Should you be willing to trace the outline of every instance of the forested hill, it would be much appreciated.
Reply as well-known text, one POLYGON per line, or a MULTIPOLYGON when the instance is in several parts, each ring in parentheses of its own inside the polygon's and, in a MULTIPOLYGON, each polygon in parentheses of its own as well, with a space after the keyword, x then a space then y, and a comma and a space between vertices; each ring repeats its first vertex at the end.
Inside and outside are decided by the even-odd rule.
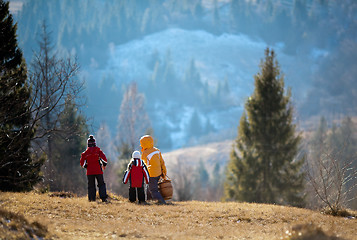
POLYGON ((120 1, 111 0, 99 1, 65 1, 23 0, 22 9, 16 12, 19 41, 29 64, 38 46, 37 42, 41 32, 41 26, 44 20, 52 34, 53 48, 60 54, 77 54, 81 68, 81 78, 86 79, 88 105, 85 112, 94 119, 93 130, 97 131, 104 120, 109 126, 110 132, 115 135, 120 104, 125 90, 129 82, 136 81, 140 92, 146 97, 146 109, 152 122, 152 126, 163 148, 170 149, 207 141, 207 134, 214 134, 214 141, 235 137, 231 133, 236 127, 245 98, 251 94, 254 78, 265 47, 273 47, 278 53, 278 59, 286 80, 286 87, 291 87, 298 121, 305 121, 312 116, 321 115, 335 116, 355 114, 356 96, 356 45, 356 21, 357 3, 352 0, 338 2, 330 0, 285 0, 281 1, 207 0, 182 1, 178 0, 120 1), (194 39, 203 48, 203 52, 178 48, 180 41, 183 46, 193 46, 192 37, 198 33, 201 37, 194 39), (134 44, 142 44, 141 55, 137 55, 134 44), (248 45, 242 45, 242 38, 249 39, 248 45), (156 45, 150 48, 150 40, 154 39, 156 45), (224 37, 229 44, 219 43, 224 37), (222 116, 228 123, 222 124, 222 116), (169 35, 174 42, 167 41, 169 35))

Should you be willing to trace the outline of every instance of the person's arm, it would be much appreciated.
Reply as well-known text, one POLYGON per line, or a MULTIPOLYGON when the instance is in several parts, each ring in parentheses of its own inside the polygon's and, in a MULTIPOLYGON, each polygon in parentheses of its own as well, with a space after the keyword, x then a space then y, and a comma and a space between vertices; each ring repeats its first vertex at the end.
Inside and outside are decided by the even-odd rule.
POLYGON ((133 162, 133 160, 131 160, 128 165, 123 177, 123 182, 125 185, 128 181, 130 177, 131 173, 132 166, 133 162))
POLYGON ((106 167, 108 162, 107 161, 106 155, 104 154, 102 150, 100 150, 99 153, 99 157, 101 158, 101 162, 104 167, 106 167))
POLYGON ((131 173, 131 168, 129 169, 127 169, 124 174, 122 182, 125 184, 127 183, 130 177, 131 173))
POLYGON ((144 178, 147 185, 149 182, 149 178, 150 178, 148 170, 145 163, 142 161, 143 163, 143 169, 142 167, 144 178))
POLYGON ((81 167, 86 168, 87 166, 87 160, 86 162, 84 151, 81 155, 80 164, 81 167))

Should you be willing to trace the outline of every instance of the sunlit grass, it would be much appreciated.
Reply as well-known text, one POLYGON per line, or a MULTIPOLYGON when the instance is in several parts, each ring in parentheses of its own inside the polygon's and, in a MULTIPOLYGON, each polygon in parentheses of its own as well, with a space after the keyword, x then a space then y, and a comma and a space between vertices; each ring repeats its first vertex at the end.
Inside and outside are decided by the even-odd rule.
MULTIPOLYGON (((307 239, 305 238, 298 238, 317 230, 328 236, 346 239, 355 239, 357 220, 326 215, 319 212, 304 209, 263 204, 204 202, 193 201, 187 202, 174 202, 169 205, 156 205, 153 201, 148 205, 132 204, 126 199, 110 193, 110 203, 94 202, 88 202, 87 197, 78 197, 68 194, 52 193, 38 194, 33 192, 29 193, 14 193, 0 192, 0 209, 16 215, 20 215, 30 224, 37 224, 48 231, 44 238, 63 239, 103 239, 136 238, 153 239, 157 238, 166 239, 307 239)), ((5 234, 5 228, 2 222, 1 233, 5 234)))
POLYGON ((0 209, 0 239, 30 239, 47 238, 51 237, 47 230, 46 226, 35 221, 31 223, 21 214, 16 214, 6 210, 0 209))

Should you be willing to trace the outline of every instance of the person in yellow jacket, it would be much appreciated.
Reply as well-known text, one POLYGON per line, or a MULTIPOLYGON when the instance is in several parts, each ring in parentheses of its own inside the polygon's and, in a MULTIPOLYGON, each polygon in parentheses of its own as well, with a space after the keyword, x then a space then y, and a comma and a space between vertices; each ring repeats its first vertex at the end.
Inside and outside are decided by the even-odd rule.
POLYGON ((149 174, 150 175, 149 182, 149 190, 153 198, 158 200, 158 204, 166 204, 165 200, 160 193, 158 189, 158 183, 160 176, 165 177, 167 173, 166 166, 161 154, 160 150, 154 147, 154 140, 150 135, 146 135, 140 138, 140 144, 142 148, 142 159, 145 163, 148 168, 149 174))

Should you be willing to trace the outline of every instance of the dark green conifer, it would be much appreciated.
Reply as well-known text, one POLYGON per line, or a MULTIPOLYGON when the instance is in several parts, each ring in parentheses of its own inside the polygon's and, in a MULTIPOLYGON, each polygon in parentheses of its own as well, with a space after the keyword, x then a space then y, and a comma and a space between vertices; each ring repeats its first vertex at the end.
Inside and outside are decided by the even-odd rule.
POLYGON ((81 172, 81 168, 79 164, 79 160, 82 152, 87 148, 86 141, 88 134, 88 129, 85 117, 79 112, 74 99, 71 95, 68 95, 65 102, 64 110, 59 118, 59 127, 60 131, 54 133, 54 145, 56 146, 54 149, 53 159, 55 174, 53 177, 54 181, 50 182, 50 189, 53 191, 68 191, 80 193, 86 193, 86 181, 85 174, 81 172))
POLYGON ((299 145, 301 138, 296 132, 296 126, 292 123, 293 117, 293 108, 290 102, 290 90, 285 95, 284 86, 284 78, 280 72, 280 68, 276 59, 274 51, 267 49, 265 53, 265 60, 260 64, 261 72, 255 75, 255 91, 245 104, 245 110, 241 118, 237 137, 231 154, 230 161, 227 173, 226 192, 226 199, 233 200, 266 203, 301 205, 303 200, 301 193, 303 186, 303 176, 300 171, 303 160, 297 158, 299 145))
POLYGON ((0 103, 0 150, 1 154, 0 159, 0 190, 5 191, 18 191, 31 190, 33 185, 37 183, 40 179, 40 174, 41 161, 35 162, 31 159, 30 152, 31 138, 33 135, 33 128, 31 125, 31 114, 29 101, 30 97, 30 90, 26 83, 27 75, 26 64, 23 58, 22 51, 18 48, 16 32, 17 30, 17 25, 13 23, 12 15, 9 12, 9 3, 0 0, 0 103))
POLYGON ((204 133, 203 130, 201 122, 199 115, 199 113, 195 110, 192 115, 187 128, 188 131, 187 132, 188 135, 194 137, 198 137, 202 135, 204 133))

